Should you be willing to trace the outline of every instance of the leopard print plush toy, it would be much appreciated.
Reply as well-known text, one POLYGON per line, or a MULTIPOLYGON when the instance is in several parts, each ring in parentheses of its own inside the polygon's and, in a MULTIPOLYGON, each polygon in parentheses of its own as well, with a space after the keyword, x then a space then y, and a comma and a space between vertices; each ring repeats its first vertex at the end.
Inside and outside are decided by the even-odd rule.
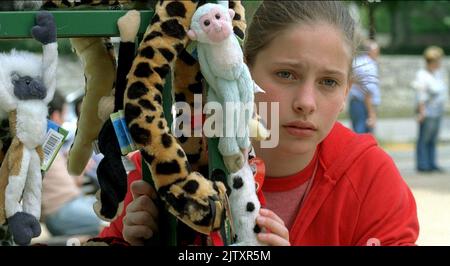
MULTIPOLYGON (((92 152, 91 144, 98 135, 102 124, 98 117, 91 114, 96 114, 100 99, 110 94, 115 74, 113 66, 114 60, 101 38, 75 38, 70 40, 84 64, 85 73, 87 84, 80 119, 77 126, 76 138, 69 155, 68 171, 73 174, 79 174, 84 168, 92 152)), ((175 100, 188 102, 193 107, 194 93, 203 93, 202 77, 199 73, 199 65, 183 48, 175 63, 177 69, 173 81, 175 100)), ((203 138, 188 138, 182 137, 178 139, 186 156, 191 163, 192 170, 198 171, 206 176, 208 172, 206 142, 203 138)), ((56 8, 70 8, 85 5, 109 5, 112 9, 120 5, 139 1, 128 0, 68 1, 45 0, 42 7, 47 9, 56 8)), ((152 22, 158 23, 160 17, 177 15, 172 12, 183 12, 185 6, 192 9, 191 14, 199 3, 190 3, 186 1, 167 1, 163 4, 160 0, 160 5, 164 5, 164 8, 156 9, 154 18, 152 22), (171 11, 165 13, 167 5, 171 11)), ((245 29, 245 22, 236 19, 237 31, 242 36, 245 29)), ((244 10, 238 3, 236 11, 242 14, 244 10)), ((185 23, 190 20, 186 18, 185 23)))
MULTIPOLYGON (((196 72, 187 71, 195 76, 183 75, 182 79, 190 78, 200 83, 202 78, 197 62, 185 52, 188 41, 187 33, 192 16, 199 5, 199 1, 159 1, 155 10, 155 15, 145 34, 128 77, 127 89, 125 95, 124 107, 127 125, 134 140, 142 148, 141 152, 144 159, 151 171, 155 186, 160 196, 167 204, 169 211, 196 231, 207 234, 220 228, 224 212, 224 199, 226 192, 224 183, 211 181, 192 169, 185 152, 182 147, 170 133, 162 108, 162 91, 166 76, 174 67, 195 66, 196 72)), ((244 9, 239 1, 231 1, 230 6, 238 14, 233 22, 235 33, 242 38, 245 30, 244 9)), ((182 69, 175 69, 175 85, 178 77, 177 73, 181 73, 182 69)), ((200 84, 190 88, 199 93, 200 84)), ((179 92, 179 87, 175 87, 175 93, 179 92)))

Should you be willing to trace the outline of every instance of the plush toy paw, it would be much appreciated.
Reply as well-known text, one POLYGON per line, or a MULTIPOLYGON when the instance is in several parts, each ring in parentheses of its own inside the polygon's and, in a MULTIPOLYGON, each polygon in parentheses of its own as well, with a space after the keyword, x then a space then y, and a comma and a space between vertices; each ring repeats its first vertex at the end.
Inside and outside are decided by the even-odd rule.
POLYGON ((122 200, 118 205, 118 207, 111 210, 110 213, 113 213, 107 216, 110 216, 108 217, 105 216, 105 209, 102 205, 101 198, 101 189, 100 189, 96 192, 95 196, 97 200, 94 204, 93 207, 95 214, 101 219, 105 221, 110 222, 114 220, 123 212, 124 207, 124 203, 122 200), (103 214, 102 212, 103 209, 103 214))
POLYGON ((230 173, 234 173, 238 171, 243 167, 245 160, 243 155, 240 151, 239 153, 227 156, 223 156, 223 160, 226 167, 229 171, 230 173))
POLYGON ((32 238, 37 237, 41 234, 41 228, 39 223, 37 219, 33 215, 23 212, 17 212, 12 216, 7 219, 9 229, 14 238, 14 242, 19 245, 24 246, 30 243, 32 238))
POLYGON ((32 28, 31 33, 34 38, 38 41, 45 45, 51 43, 56 42, 56 38, 57 34, 56 26, 53 15, 50 12, 46 11, 42 11, 38 13, 36 17, 36 21, 37 25, 32 28))
POLYGON ((267 140, 270 136, 270 132, 266 128, 258 119, 252 118, 249 125, 250 135, 252 137, 257 141, 267 140))
POLYGON ((138 11, 134 10, 129 10, 123 17, 119 18, 118 23, 117 21, 120 34, 121 41, 124 42, 134 42, 140 25, 140 14, 138 11))

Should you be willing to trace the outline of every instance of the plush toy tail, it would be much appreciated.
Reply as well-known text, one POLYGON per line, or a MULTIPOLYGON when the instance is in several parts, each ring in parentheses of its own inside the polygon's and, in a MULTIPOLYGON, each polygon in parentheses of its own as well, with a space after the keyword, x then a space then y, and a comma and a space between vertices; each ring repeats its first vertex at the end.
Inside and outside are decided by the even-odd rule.
POLYGON ((97 137, 101 128, 103 123, 98 116, 98 102, 102 97, 110 95, 116 74, 114 57, 110 50, 111 46, 107 47, 102 38, 73 38, 71 41, 84 66, 84 70, 86 81, 86 93, 82 104, 81 111, 77 126, 77 130, 74 142, 70 150, 68 160, 68 170, 71 175, 80 175, 85 168, 93 152, 92 143, 97 137))
POLYGON ((208 176, 208 165, 207 142, 206 138, 202 137, 195 137, 195 130, 200 130, 194 127, 199 125, 194 123, 194 119, 197 123, 201 123, 203 119, 202 109, 199 112, 200 116, 196 117, 195 107, 196 108, 203 108, 203 106, 197 106, 193 103, 196 96, 205 104, 204 97, 203 77, 200 71, 200 66, 197 60, 192 57, 186 50, 183 50, 175 62, 172 87, 174 91, 175 102, 185 102, 190 106, 191 114, 183 114, 181 110, 176 114, 177 117, 188 115, 190 120, 189 124, 184 124, 180 125, 180 130, 183 132, 187 132, 184 127, 190 127, 189 135, 178 137, 177 140, 186 154, 188 160, 191 165, 193 171, 198 171, 204 176, 208 176))

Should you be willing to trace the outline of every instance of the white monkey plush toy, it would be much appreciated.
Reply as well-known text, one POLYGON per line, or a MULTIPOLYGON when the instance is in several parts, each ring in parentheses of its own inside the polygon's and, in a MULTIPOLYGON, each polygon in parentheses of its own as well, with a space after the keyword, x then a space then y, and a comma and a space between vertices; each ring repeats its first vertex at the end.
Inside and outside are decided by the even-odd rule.
POLYGON ((0 108, 9 114, 10 129, 13 135, 13 139, 0 168, 0 224, 7 222, 9 229, 13 236, 15 243, 22 245, 30 244, 31 238, 40 236, 41 230, 39 222, 41 209, 41 191, 42 183, 41 164, 43 157, 42 145, 45 140, 47 126, 48 104, 53 98, 56 86, 56 71, 58 55, 56 37, 56 27, 52 13, 43 11, 38 13, 36 19, 37 25, 32 28, 32 36, 43 44, 43 55, 42 60, 39 56, 26 52, 14 51, 0 54, 0 108))
POLYGON ((223 157, 225 165, 230 172, 236 172, 244 166, 245 157, 241 151, 250 148, 250 143, 248 125, 253 113, 254 95, 254 85, 248 68, 243 61, 243 54, 237 38, 233 33, 232 20, 235 14, 233 10, 218 4, 205 4, 197 9, 192 18, 191 29, 187 32, 190 38, 197 41, 197 49, 201 72, 209 85, 209 89, 207 97, 208 102, 217 102, 222 104, 224 119, 222 130, 224 137, 220 137, 218 148, 223 157), (227 113, 232 113, 233 117, 227 117, 227 113), (236 107, 234 111, 228 108, 232 106, 236 107))
POLYGON ((218 4, 205 4, 197 9, 192 18, 191 29, 187 34, 191 39, 197 41, 197 49, 201 72, 209 85, 208 96, 208 102, 214 101, 221 104, 225 114, 227 114, 227 103, 233 104, 237 107, 235 115, 230 120, 226 120, 223 124, 223 134, 232 121, 242 128, 236 128, 232 136, 226 135, 219 139, 219 151, 223 157, 225 165, 231 173, 228 177, 228 184, 231 189, 230 202, 236 240, 238 245, 262 245, 257 239, 256 234, 259 230, 255 220, 259 212, 260 204, 255 189, 255 182, 252 171, 246 159, 246 151, 250 148, 249 125, 253 113, 254 95, 254 83, 250 75, 250 71, 243 61, 243 54, 238 41, 233 33, 232 22, 234 11, 218 4), (245 108, 239 110, 244 104, 245 108), (243 155, 241 149, 245 151, 243 155))

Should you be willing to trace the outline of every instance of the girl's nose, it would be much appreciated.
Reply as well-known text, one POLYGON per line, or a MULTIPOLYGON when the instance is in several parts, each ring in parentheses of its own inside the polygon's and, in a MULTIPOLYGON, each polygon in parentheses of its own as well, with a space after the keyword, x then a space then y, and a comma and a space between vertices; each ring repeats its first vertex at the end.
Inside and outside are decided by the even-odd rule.
POLYGON ((316 105, 315 92, 314 83, 312 82, 304 82, 297 88, 295 94, 293 104, 293 108, 295 112, 305 115, 309 115, 313 113, 316 109, 316 105))

